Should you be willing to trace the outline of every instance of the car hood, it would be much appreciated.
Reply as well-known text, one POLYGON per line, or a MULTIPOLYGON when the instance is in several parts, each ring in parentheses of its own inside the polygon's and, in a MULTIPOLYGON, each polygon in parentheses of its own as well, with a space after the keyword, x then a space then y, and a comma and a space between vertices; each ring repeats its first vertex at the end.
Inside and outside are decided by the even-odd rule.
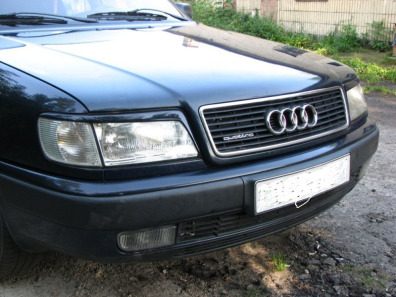
MULTIPOLYGON (((309 62, 299 63, 286 63, 281 59, 269 59, 252 55, 234 48, 227 47, 194 35, 194 31, 186 32, 179 30, 164 30, 149 29, 145 30, 116 30, 65 32, 54 32, 45 36, 38 34, 21 34, 17 37, 1 37, 0 58, 2 62, 29 74, 71 95, 81 102, 90 112, 125 111, 158 108, 182 108, 187 106, 196 109, 206 104, 264 97, 297 92, 328 86, 335 83, 339 78, 329 67, 313 67, 311 72, 309 62)), ((296 58, 287 53, 281 53, 285 59, 296 58)))

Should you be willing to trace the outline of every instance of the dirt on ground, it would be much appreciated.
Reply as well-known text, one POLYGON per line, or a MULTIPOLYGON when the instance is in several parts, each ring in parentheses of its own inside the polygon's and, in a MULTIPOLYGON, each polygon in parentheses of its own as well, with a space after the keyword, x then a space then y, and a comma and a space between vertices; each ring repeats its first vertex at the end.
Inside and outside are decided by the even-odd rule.
POLYGON ((47 254, 39 265, 25 277, 5 279, 0 282, 0 296, 12 297, 21 296, 140 296, 237 296, 247 297, 270 296, 361 296, 365 297, 378 296, 396 296, 396 168, 395 162, 396 142, 396 98, 371 93, 367 98, 371 117, 375 119, 381 131, 379 147, 366 174, 357 187, 339 203, 326 212, 314 219, 280 234, 267 237, 244 245, 208 254, 172 261, 148 263, 116 264, 100 264, 78 259, 55 253, 47 254))

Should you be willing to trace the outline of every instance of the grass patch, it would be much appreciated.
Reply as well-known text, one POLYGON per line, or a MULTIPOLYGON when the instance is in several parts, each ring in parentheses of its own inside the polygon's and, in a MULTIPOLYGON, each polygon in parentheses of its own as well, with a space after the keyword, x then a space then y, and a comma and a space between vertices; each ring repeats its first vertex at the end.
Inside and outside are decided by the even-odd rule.
POLYGON ((373 268, 367 265, 361 266, 348 266, 344 267, 344 272, 354 277, 362 286, 368 290, 372 289, 381 291, 387 289, 387 284, 389 280, 389 277, 380 273, 373 271, 373 268))
POLYGON ((342 62, 355 70, 363 81, 367 83, 364 87, 365 94, 368 94, 373 92, 396 96, 396 59, 392 57, 392 53, 384 53, 367 49, 361 51, 352 53, 344 53, 331 57, 342 62))
POLYGON ((385 81, 396 82, 396 67, 385 67, 373 62, 365 62, 360 58, 356 58, 346 59, 340 58, 339 61, 349 66, 355 70, 361 78, 367 80, 371 84, 375 84, 381 81, 385 81))
POLYGON ((377 93, 381 93, 385 95, 392 95, 396 96, 396 91, 392 90, 385 86, 381 86, 365 85, 363 89, 366 94, 372 93, 373 92, 377 93))
POLYGON ((337 53, 334 57, 334 58, 339 59, 349 59, 358 58, 362 60, 364 62, 370 63, 374 63, 385 67, 396 66, 396 58, 392 58, 392 52, 388 51, 389 52, 381 52, 370 49, 362 49, 360 50, 355 52, 345 53, 337 53))

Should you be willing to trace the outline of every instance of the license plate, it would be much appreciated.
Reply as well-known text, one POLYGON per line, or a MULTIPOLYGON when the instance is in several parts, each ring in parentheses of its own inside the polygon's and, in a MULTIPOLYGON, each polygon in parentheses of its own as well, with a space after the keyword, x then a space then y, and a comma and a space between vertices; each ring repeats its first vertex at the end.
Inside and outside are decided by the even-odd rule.
POLYGON ((322 193, 335 188, 349 181, 350 177, 350 156, 349 154, 342 157, 320 165, 307 169, 289 174, 270 179, 257 181, 255 185, 255 210, 257 214, 285 206, 291 204, 295 204, 298 208, 298 204, 308 200, 322 193))

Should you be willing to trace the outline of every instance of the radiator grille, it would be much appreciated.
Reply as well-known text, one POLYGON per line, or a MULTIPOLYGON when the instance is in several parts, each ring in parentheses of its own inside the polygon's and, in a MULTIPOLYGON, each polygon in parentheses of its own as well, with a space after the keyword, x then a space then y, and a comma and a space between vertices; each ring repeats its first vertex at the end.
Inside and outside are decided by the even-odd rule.
POLYGON ((201 116, 211 143, 216 153, 220 156, 230 156, 271 149, 281 147, 306 141, 334 133, 348 127, 349 121, 345 100, 341 88, 332 88, 324 90, 277 97, 249 100, 230 103, 205 106, 200 109, 201 116), (316 109, 318 116, 318 122, 314 127, 283 133, 279 135, 274 135, 268 128, 265 120, 266 116, 270 111, 306 105, 307 104, 311 105, 316 109))
POLYGON ((264 223, 270 219, 267 213, 266 215, 249 216, 244 213, 233 213, 229 214, 225 214, 210 218, 204 218, 182 223, 179 224, 177 238, 178 243, 194 239, 217 237, 221 235, 238 231, 264 223))
POLYGON ((178 237, 178 241, 188 240, 192 238, 202 238, 214 236, 218 236, 223 233, 233 231, 247 227, 253 225, 252 222, 245 221, 245 215, 240 213, 232 214, 219 216, 211 218, 192 221, 179 224, 178 237))

